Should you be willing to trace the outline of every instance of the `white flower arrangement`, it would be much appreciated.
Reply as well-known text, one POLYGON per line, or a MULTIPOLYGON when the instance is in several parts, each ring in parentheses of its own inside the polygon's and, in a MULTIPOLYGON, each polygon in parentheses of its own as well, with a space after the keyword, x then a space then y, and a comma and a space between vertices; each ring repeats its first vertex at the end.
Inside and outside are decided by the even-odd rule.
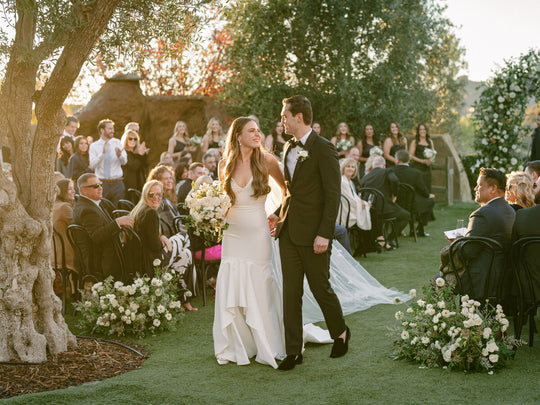
POLYGON ((423 154, 425 158, 430 160, 433 162, 435 161, 437 153, 437 151, 433 149, 429 148, 425 148, 423 154))
POLYGON ((339 151, 347 151, 353 146, 353 142, 350 139, 346 138, 345 139, 341 139, 337 141, 336 145, 336 149, 339 151))
POLYGON ((120 336, 126 334, 133 334, 139 336, 143 336, 148 332, 154 333, 160 331, 173 329, 180 321, 183 310, 181 303, 178 298, 182 293, 187 297, 187 291, 181 288, 181 282, 182 274, 178 273, 172 268, 162 270, 158 266, 162 263, 158 260, 155 264, 155 273, 153 278, 146 276, 136 277, 132 284, 126 285, 119 281, 115 282, 112 276, 103 281, 93 285, 90 293, 83 292, 82 300, 74 304, 75 308, 81 312, 82 318, 79 325, 86 331, 120 336))
POLYGON ((369 153, 370 157, 375 156, 382 156, 383 154, 383 150, 378 146, 373 146, 369 151, 369 153))
POLYGON ((191 146, 201 146, 203 142, 203 141, 202 137, 200 137, 195 134, 194 135, 190 137, 189 142, 191 146))
MULTIPOLYGON (((405 359, 415 361, 426 367, 442 367, 450 369, 454 368, 466 370, 491 370, 504 367, 505 361, 513 357, 515 347, 520 346, 523 342, 507 335, 508 322, 501 306, 490 307, 488 302, 483 308, 480 303, 465 296, 461 297, 454 294, 450 286, 442 278, 438 278, 434 283, 424 287, 424 296, 411 304, 404 313, 399 310, 395 315, 400 325, 395 328, 397 337, 394 342, 395 359, 405 359)), ((416 297, 416 290, 410 290, 411 297, 416 297)))
POLYGON ((207 241, 218 242, 221 240, 223 231, 228 227, 225 217, 231 205, 231 200, 225 191, 222 183, 217 180, 210 184, 202 184, 187 196, 185 202, 186 206, 189 210, 190 216, 186 222, 187 227, 192 228, 195 234, 202 237, 207 241))

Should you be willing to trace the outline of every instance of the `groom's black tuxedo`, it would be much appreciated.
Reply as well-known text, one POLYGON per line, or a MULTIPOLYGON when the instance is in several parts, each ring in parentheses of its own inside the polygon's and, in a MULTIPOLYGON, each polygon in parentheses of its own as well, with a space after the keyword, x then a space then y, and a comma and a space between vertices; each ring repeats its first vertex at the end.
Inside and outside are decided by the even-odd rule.
POLYGON ((333 144, 312 130, 303 147, 308 157, 298 159, 292 177, 287 165, 287 158, 292 148, 290 142, 285 143, 284 154, 286 189, 283 202, 279 210, 279 219, 275 236, 279 238, 283 274, 284 316, 286 351, 288 355, 300 355, 303 343, 302 303, 304 274, 324 316, 331 336, 335 340, 346 328, 340 303, 329 283, 329 267, 331 246, 341 195, 341 183, 337 152, 333 144), (328 250, 321 254, 314 254, 314 242, 317 235, 329 240, 328 250))

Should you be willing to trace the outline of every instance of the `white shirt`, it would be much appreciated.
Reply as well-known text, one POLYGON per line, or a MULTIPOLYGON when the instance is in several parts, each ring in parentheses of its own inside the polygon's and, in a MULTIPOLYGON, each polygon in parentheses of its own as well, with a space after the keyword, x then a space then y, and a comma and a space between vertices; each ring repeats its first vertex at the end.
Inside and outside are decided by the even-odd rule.
POLYGON ((99 140, 91 144, 89 150, 89 159, 90 167, 94 169, 95 174, 101 179, 111 180, 123 177, 122 165, 127 164, 127 153, 123 148, 120 140, 116 138, 110 139, 107 153, 103 154, 103 149, 105 142, 101 137, 99 140), (120 148, 122 151, 119 158, 116 153, 116 148, 120 148))
MULTIPOLYGON (((290 149, 287 155, 287 162, 286 162, 291 178, 292 179, 294 172, 298 159, 298 153, 301 149, 300 146, 295 146, 294 148, 290 149)), ((301 138, 299 140, 302 144, 304 146, 311 132, 311 128, 307 134, 306 134, 301 138)))

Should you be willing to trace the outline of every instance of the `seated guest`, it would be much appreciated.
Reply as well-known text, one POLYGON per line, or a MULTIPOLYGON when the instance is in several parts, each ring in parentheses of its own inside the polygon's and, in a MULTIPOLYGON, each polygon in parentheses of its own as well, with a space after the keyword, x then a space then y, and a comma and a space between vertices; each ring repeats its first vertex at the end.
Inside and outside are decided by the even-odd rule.
POLYGON ((347 213, 342 209, 342 214, 338 220, 340 225, 350 228, 356 225, 359 228, 363 230, 371 230, 370 205, 368 202, 362 200, 356 192, 356 190, 352 180, 355 176, 357 168, 357 162, 351 158, 344 158, 341 163, 341 196, 346 198, 349 203, 349 216, 348 223, 345 223, 347 213))
POLYGON ((160 160, 159 164, 162 165, 166 165, 172 167, 174 164, 174 160, 172 156, 173 155, 166 151, 164 152, 162 152, 160 156, 160 160))
POLYGON ((384 199, 384 212, 383 214, 385 218, 396 217, 396 227, 395 232, 399 235, 408 223, 410 217, 410 213, 395 203, 398 189, 399 181, 394 172, 385 168, 386 162, 383 156, 376 155, 372 157, 372 170, 364 176, 361 182, 361 188, 365 187, 374 188, 382 192, 384 199))
MULTIPOLYGON (((67 238, 67 227, 73 223, 73 207, 75 192, 73 182, 69 179, 61 179, 56 184, 58 191, 53 208, 52 219, 54 228, 58 231, 64 243, 65 265, 66 268, 76 272, 77 271, 74 265, 74 254, 73 249, 67 238)), ((56 240, 56 261, 59 267, 62 265, 62 247, 60 241, 56 240)), ((72 277, 69 279, 72 294, 75 290, 72 277)), ((52 256, 50 260, 54 261, 54 256, 52 256)))
POLYGON ((164 191, 160 206, 157 211, 161 219, 166 225, 162 230, 163 234, 168 237, 172 236, 175 232, 174 221, 175 217, 179 216, 180 214, 176 205, 177 203, 177 198, 175 192, 175 188, 174 171, 168 166, 162 165, 158 165, 148 174, 147 182, 151 180, 157 180, 162 183, 164 191))
POLYGON ((70 158, 68 164, 68 175, 71 180, 76 183, 81 174, 88 173, 92 173, 92 170, 89 166, 89 153, 88 155, 89 146, 87 138, 84 136, 76 136, 74 146, 75 152, 70 158))
MULTIPOLYGON (((474 236, 485 237, 498 241, 506 252, 510 247, 512 231, 516 213, 504 198, 506 185, 506 176, 501 171, 490 168, 481 168, 475 189, 476 194, 475 201, 482 206, 470 215, 466 236, 474 236)), ((483 287, 485 283, 488 269, 492 258, 482 251, 478 252, 464 252, 467 257, 474 258, 468 265, 472 281, 471 286, 468 279, 462 279, 464 291, 475 297, 481 296, 483 287)), ((496 294, 497 286, 506 266, 504 253, 497 253, 492 264, 493 280, 489 283, 490 287, 488 294, 496 294)), ((448 249, 444 249, 441 253, 441 262, 448 262, 448 249)))
POLYGON ((177 198, 178 202, 184 203, 185 199, 192 189, 192 182, 196 181, 200 176, 204 175, 204 165, 199 162, 193 162, 189 167, 188 175, 188 179, 179 189, 177 194, 177 198))
MULTIPOLYGON (((139 203, 135 207, 130 214, 134 221, 134 229, 141 239, 141 243, 143 251, 143 264, 145 273, 149 275, 153 275, 153 262, 156 258, 165 263, 171 264, 176 272, 183 274, 191 263, 191 253, 185 243, 185 239, 181 241, 181 246, 173 246, 173 242, 161 233, 160 219, 157 210, 161 206, 164 193, 164 189, 162 183, 157 180, 150 180, 144 185, 139 203)), ((183 297, 182 301, 185 309, 189 311, 196 311, 187 300, 183 297)), ((182 279, 183 288, 187 288, 185 281, 182 279)))
POLYGON ((186 181, 188 177, 189 167, 189 163, 185 161, 181 161, 175 168, 176 193, 177 193, 181 185, 186 181))
POLYGON ((364 174, 364 166, 360 161, 360 153, 359 149, 355 146, 353 146, 348 152, 345 158, 349 158, 354 159, 354 160, 356 164, 356 173, 352 179, 353 182, 356 190, 360 188, 360 183, 362 178, 364 174))
POLYGON ((402 149, 397 151, 395 155, 396 165, 397 166, 392 169, 401 183, 405 183, 413 186, 415 193, 415 199, 416 211, 418 214, 418 219, 419 223, 417 231, 418 236, 430 236, 424 232, 424 227, 430 220, 434 220, 433 212, 434 202, 434 195, 429 193, 428 189, 424 182, 422 172, 419 170, 409 166, 410 156, 408 152, 402 149))
POLYGON ((101 209, 99 205, 103 191, 102 184, 97 175, 91 173, 87 173, 80 176, 78 180, 78 186, 81 194, 75 205, 73 215, 73 222, 84 227, 90 236, 92 242, 93 254, 96 276, 105 278, 112 274, 117 281, 122 278, 120 263, 118 263, 113 244, 114 239, 118 236, 121 226, 128 226, 132 227, 134 222, 130 216, 123 216, 112 220, 105 210, 101 209))
POLYGON ((535 205, 534 201, 535 195, 534 197, 533 183, 531 177, 524 172, 513 172, 507 175, 507 179, 505 197, 507 201, 516 211, 523 208, 528 208, 535 205))
POLYGON ((144 183, 145 179, 147 161, 147 157, 149 150, 143 141, 141 144, 138 132, 133 130, 128 129, 123 133, 121 140, 122 145, 127 155, 127 162, 122 167, 124 178, 124 183, 126 190, 132 188, 140 191, 144 183))
POLYGON ((531 161, 526 164, 525 172, 530 176, 533 182, 533 187, 535 195, 535 204, 540 204, 540 160, 534 160, 536 161, 531 161))
POLYGON ((208 174, 213 180, 217 180, 218 179, 217 172, 217 164, 215 156, 213 152, 214 151, 209 150, 204 154, 203 159, 203 163, 204 167, 208 170, 208 174))

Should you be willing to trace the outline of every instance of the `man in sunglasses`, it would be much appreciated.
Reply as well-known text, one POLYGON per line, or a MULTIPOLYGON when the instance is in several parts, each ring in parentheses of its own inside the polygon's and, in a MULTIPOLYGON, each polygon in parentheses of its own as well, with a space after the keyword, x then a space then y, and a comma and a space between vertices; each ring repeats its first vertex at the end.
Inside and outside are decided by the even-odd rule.
POLYGON ((120 280, 122 276, 120 270, 120 265, 115 254, 114 247, 114 238, 117 238, 120 231, 120 226, 126 226, 133 227, 134 219, 129 216, 122 216, 114 220, 100 207, 99 203, 102 197, 103 189, 103 184, 95 174, 91 173, 87 173, 80 176, 77 183, 81 194, 74 207, 73 220, 75 224, 80 225, 86 229, 92 241, 93 265, 93 271, 105 277, 113 275, 116 280, 120 280))
POLYGON ((100 139, 90 145, 89 152, 89 158, 90 166, 103 183, 103 196, 108 199, 116 205, 119 199, 124 198, 125 190, 125 186, 123 182, 123 174, 122 165, 127 164, 127 154, 122 145, 119 139, 114 137, 114 121, 107 119, 100 121, 97 127, 100 139))

